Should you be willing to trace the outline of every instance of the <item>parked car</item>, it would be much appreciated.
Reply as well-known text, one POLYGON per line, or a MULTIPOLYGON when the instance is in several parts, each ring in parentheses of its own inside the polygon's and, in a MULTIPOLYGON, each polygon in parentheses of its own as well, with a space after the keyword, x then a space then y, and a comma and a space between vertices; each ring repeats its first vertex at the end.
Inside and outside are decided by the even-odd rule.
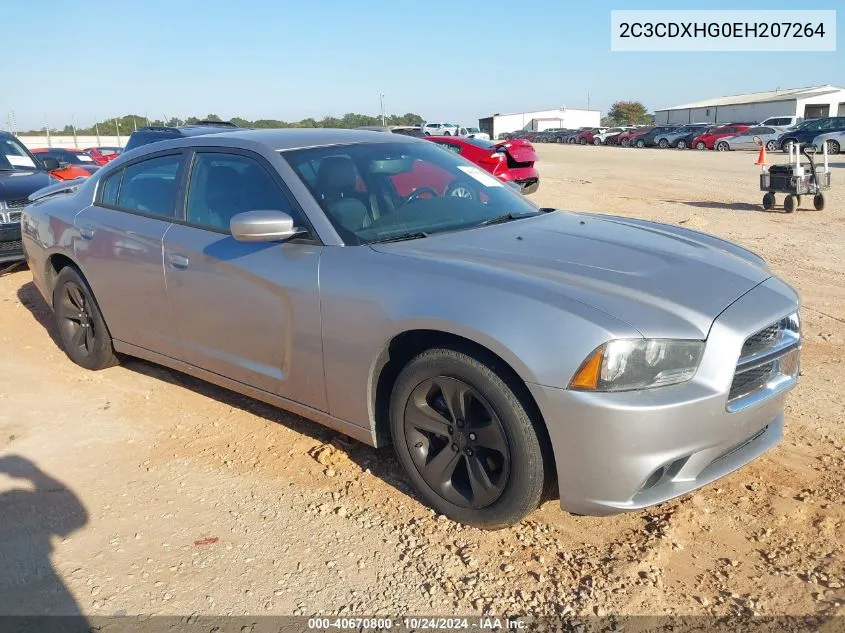
POLYGON ((593 139, 593 144, 596 145, 609 144, 607 140, 631 129, 627 127, 614 127, 606 129, 604 132, 594 134, 593 139))
POLYGON ((360 126, 356 129, 383 132, 399 134, 416 137, 424 137, 425 135, 420 126, 360 126))
POLYGON ((576 142, 583 145, 589 144, 593 144, 594 138, 596 134, 602 133, 609 128, 599 128, 590 128, 582 131, 578 134, 576 138, 576 142))
POLYGON ((712 127, 708 124, 691 124, 678 129, 672 132, 658 135, 655 139, 657 146, 661 148, 671 147, 681 149, 686 149, 691 147, 693 139, 702 134, 712 127))
POLYGON ((59 167, 50 171, 51 175, 58 180, 68 181, 78 178, 87 178, 100 168, 88 154, 79 149, 57 148, 37 148, 32 150, 33 155, 43 163, 43 158, 52 158, 58 161, 59 167))
POLYGON ((570 144, 578 143, 579 135, 584 132, 592 128, 586 127, 580 127, 576 129, 571 130, 567 133, 563 133, 563 142, 570 144))
POLYGON ((651 130, 653 126, 636 127, 615 137, 613 137, 621 147, 632 147, 632 144, 637 137, 647 133, 651 130))
POLYGON ((49 172, 60 167, 57 160, 50 158, 39 160, 13 135, 0 130, 0 264, 17 261, 24 258, 21 243, 21 226, 20 221, 22 209, 28 204, 28 196, 34 192, 57 182, 49 172))
MULTIPOLYGON (((651 128, 647 133, 636 135, 633 139, 632 145, 638 148, 653 147, 658 146, 657 136, 677 133, 683 131, 683 126, 670 125, 668 126, 658 126, 651 128)), ((665 141, 664 147, 668 147, 668 141, 665 141)))
POLYGON ((437 136, 454 136, 458 135, 458 126, 451 123, 425 123, 422 127, 424 134, 428 136, 432 135, 437 136))
MULTIPOLYGON (((539 186, 539 173, 534 164, 538 159, 534 148, 527 139, 514 139, 502 142, 495 142, 472 138, 450 137, 432 137, 426 138, 475 164, 505 182, 513 182, 517 184, 522 193, 527 195, 536 191, 539 186)), ((444 195, 448 182, 444 182, 437 195, 444 195)))
POLYGON ((475 127, 467 127, 466 130, 466 136, 473 138, 477 138, 483 140, 490 140, 489 134, 482 132, 479 128, 475 127))
POLYGON ((195 136, 144 147, 102 168, 72 193, 47 197, 24 209, 24 247, 35 286, 54 311, 56 336, 72 362, 93 371, 118 363, 119 355, 139 356, 306 416, 372 446, 393 445, 398 460, 422 499, 440 513, 466 525, 497 529, 519 521, 556 489, 565 511, 601 515, 644 508, 693 491, 752 461, 779 442, 784 428, 784 394, 797 383, 801 343, 798 295, 749 250, 701 232, 630 218, 540 209, 479 167, 424 140, 349 130, 287 129, 238 131, 216 136, 195 136), (432 192, 444 177, 478 192, 477 197, 439 196, 432 192))
POLYGON ((793 129, 783 133, 776 141, 779 147, 786 153, 789 143, 796 143, 799 147, 803 145, 812 143, 818 135, 831 132, 836 132, 845 130, 845 116, 838 116, 806 121, 793 129))
POLYGON ((756 143, 758 138, 768 151, 773 151, 778 148, 777 140, 782 133, 782 130, 769 126, 755 126, 749 128, 737 135, 722 138, 716 142, 716 149, 721 151, 749 149, 756 150, 761 146, 756 143))
POLYGON ((756 124, 760 126, 787 128, 796 126, 803 121, 803 117, 791 116, 773 116, 775 117, 770 117, 756 124))
POLYGON ((698 150, 710 149, 711 150, 716 148, 716 143, 719 139, 738 134, 748 129, 751 125, 737 124, 725 124, 727 125, 716 126, 709 129, 693 139, 692 146, 698 150))
POLYGON ((148 126, 140 128, 132 132, 123 151, 125 153, 144 145, 165 140, 226 132, 235 129, 240 129, 235 124, 227 122, 200 122, 195 124, 175 127, 157 126, 148 126))
POLYGON ((92 147, 82 150, 94 160, 94 162, 101 166, 118 157, 122 153, 123 149, 119 147, 92 147))
POLYGON ((821 134, 813 139, 813 144, 818 152, 822 152, 824 143, 827 145, 827 152, 832 155, 839 154, 842 150, 843 145, 845 145, 845 130, 838 131, 821 134))

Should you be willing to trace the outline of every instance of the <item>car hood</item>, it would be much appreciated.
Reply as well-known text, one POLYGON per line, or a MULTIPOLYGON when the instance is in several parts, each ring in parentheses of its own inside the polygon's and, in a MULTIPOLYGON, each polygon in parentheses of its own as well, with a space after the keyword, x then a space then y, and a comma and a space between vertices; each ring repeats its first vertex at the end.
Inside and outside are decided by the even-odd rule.
POLYGON ((537 290, 558 293, 609 314, 633 327, 646 337, 706 338, 713 320, 738 298, 770 277, 771 273, 762 259, 743 248, 710 235, 677 227, 627 218, 556 211, 545 215, 482 228, 456 232, 410 241, 372 245, 375 251, 406 257, 431 260, 450 267, 446 274, 458 277, 465 268, 469 278, 478 279, 478 271, 486 273, 483 283, 518 292, 537 290))
POLYGON ((35 191, 55 182, 46 172, 40 171, 0 171, 0 200, 14 200, 26 198, 35 191))

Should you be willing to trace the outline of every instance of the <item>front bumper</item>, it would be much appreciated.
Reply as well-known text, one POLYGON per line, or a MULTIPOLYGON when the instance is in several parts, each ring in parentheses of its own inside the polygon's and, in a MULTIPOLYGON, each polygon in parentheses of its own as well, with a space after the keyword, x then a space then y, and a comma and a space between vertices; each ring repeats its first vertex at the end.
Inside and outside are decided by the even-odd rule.
POLYGON ((24 256, 21 239, 21 231, 20 222, 10 224, 0 224, 0 263, 3 263, 23 260, 24 256))
POLYGON ((744 339, 798 309, 797 295, 787 286, 773 277, 745 295, 721 314, 711 328, 700 367, 692 380, 684 384, 643 391, 608 393, 581 392, 530 384, 530 389, 545 419, 554 452, 562 509, 578 514, 605 515, 644 508, 695 490, 747 464, 779 442, 783 434, 785 393, 795 383, 783 384, 767 397, 754 399, 734 413, 727 410, 728 397, 744 339))

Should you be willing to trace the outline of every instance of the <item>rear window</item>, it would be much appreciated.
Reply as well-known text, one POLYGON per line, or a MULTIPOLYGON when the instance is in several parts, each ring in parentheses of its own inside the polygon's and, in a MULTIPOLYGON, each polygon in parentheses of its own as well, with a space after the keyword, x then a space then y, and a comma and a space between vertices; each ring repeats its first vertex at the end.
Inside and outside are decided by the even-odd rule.
POLYGON ((123 151, 129 151, 135 148, 155 142, 159 141, 168 140, 180 137, 181 133, 175 129, 170 130, 140 130, 132 133, 123 151))

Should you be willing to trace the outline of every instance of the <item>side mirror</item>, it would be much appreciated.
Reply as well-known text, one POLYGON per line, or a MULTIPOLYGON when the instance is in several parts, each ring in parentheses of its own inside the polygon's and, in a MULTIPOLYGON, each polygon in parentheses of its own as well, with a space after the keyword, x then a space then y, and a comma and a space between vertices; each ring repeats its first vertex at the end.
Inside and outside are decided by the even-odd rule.
POLYGON ((60 164, 58 160, 54 158, 50 157, 45 157, 40 160, 43 167, 46 171, 52 171, 60 169, 60 164))
POLYGON ((275 210, 255 210, 237 214, 231 218, 230 223, 231 233, 235 240, 242 242, 282 242, 290 239, 303 231, 296 228, 292 217, 286 213, 275 210))

